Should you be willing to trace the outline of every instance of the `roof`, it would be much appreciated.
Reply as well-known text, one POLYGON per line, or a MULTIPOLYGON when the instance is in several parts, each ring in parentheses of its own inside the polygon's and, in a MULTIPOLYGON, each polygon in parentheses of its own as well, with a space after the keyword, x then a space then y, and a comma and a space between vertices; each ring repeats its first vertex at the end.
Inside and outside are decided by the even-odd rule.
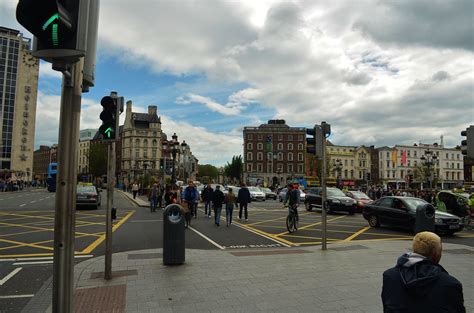
POLYGON ((139 113, 133 113, 132 115, 132 119, 135 121, 142 121, 152 123, 160 123, 161 125, 161 118, 156 115, 158 114, 139 113))

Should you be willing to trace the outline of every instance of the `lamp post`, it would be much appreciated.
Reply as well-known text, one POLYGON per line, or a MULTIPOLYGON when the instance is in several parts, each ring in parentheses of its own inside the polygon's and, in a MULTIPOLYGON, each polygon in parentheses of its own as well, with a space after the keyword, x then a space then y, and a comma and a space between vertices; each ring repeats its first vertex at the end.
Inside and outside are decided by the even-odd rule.
POLYGON ((336 173, 337 173, 336 181, 336 185, 339 189, 340 188, 341 180, 342 162, 340 159, 336 159, 335 163, 334 164, 336 173))
POLYGON ((185 182, 186 182, 188 177, 187 176, 187 162, 186 157, 187 159, 186 150, 187 146, 188 146, 184 139, 180 146, 180 153, 182 154, 183 158, 183 177, 185 182))
POLYGON ((178 140, 178 137, 175 132, 172 137, 172 141, 169 143, 170 147, 169 146, 172 156, 173 163, 172 172, 172 184, 175 184, 176 182, 176 156, 179 151, 179 147, 178 149, 179 144, 178 140))
POLYGON ((432 184, 433 176, 431 170, 432 172, 432 166, 433 168, 436 166, 437 162, 437 156, 434 152, 429 149, 428 149, 424 151, 424 155, 421 156, 421 160, 423 163, 427 168, 429 176, 428 178, 430 186, 430 191, 432 188, 432 184))
POLYGON ((147 161, 143 161, 142 166, 143 164, 144 172, 144 176, 146 176, 147 166, 148 168, 148 162, 147 161))

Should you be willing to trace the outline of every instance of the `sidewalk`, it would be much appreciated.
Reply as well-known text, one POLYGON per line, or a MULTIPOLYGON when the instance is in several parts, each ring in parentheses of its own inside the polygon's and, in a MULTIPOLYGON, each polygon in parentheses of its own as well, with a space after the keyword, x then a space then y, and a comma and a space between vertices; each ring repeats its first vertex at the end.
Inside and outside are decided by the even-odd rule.
POLYGON ((119 189, 114 189, 126 197, 138 206, 143 207, 150 207, 150 202, 148 201, 147 200, 145 196, 143 196, 137 195, 135 199, 133 199, 133 194, 124 191, 119 189))
MULTIPOLYGON (((113 279, 107 283, 103 278, 104 258, 99 256, 76 265, 76 294, 75 303, 76 313, 91 312, 194 312, 351 312, 382 312, 380 297, 383 271, 394 265, 397 257, 409 249, 411 241, 392 241, 350 242, 342 244, 329 245, 327 251, 322 251, 320 246, 278 249, 254 250, 186 250, 186 263, 179 266, 166 266, 162 265, 162 249, 117 253, 113 255, 113 279)), ((445 243, 441 264, 463 284, 466 312, 474 312, 474 273, 472 269, 474 249, 468 246, 445 243)))

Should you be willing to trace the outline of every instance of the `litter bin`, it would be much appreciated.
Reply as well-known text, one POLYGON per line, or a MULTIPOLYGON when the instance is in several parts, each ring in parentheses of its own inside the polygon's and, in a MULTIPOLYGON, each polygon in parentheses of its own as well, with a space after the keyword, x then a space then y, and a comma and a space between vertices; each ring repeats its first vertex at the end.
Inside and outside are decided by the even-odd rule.
POLYGON ((163 263, 166 265, 174 265, 183 264, 185 260, 185 219, 183 209, 179 204, 170 204, 165 209, 163 215, 163 263))
POLYGON ((419 205, 416 210, 415 233, 415 234, 420 232, 427 231, 434 232, 435 230, 435 208, 433 205, 429 204, 425 204, 423 205, 419 205))

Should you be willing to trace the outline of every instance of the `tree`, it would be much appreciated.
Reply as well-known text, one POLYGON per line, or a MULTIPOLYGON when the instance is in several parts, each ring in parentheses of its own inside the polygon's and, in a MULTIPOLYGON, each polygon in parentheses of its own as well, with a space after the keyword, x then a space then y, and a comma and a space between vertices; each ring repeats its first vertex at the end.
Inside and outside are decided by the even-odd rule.
POLYGON ((227 162, 227 163, 224 167, 224 173, 226 177, 230 177, 232 180, 236 180, 241 181, 241 179, 243 171, 243 165, 242 156, 240 155, 238 156, 233 156, 232 159, 231 163, 227 162))
POLYGON ((204 165, 199 164, 198 167, 199 177, 209 176, 211 179, 217 179, 219 173, 218 169, 214 166, 209 164, 202 164, 204 165))
POLYGON ((107 174, 107 158, 108 154, 107 149, 107 145, 103 144, 91 143, 89 151, 89 165, 90 173, 95 177, 99 177, 107 174))

